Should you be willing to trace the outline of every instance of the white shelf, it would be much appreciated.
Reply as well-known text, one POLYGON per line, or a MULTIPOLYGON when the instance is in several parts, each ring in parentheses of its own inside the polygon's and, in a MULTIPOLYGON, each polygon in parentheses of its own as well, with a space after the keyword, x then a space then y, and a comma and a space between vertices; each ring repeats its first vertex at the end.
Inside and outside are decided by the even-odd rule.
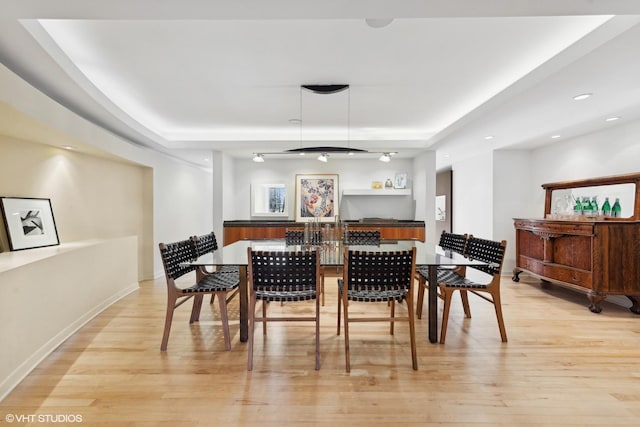
POLYGON ((382 189, 344 189, 342 193, 344 197, 345 196, 402 196, 411 195, 411 189, 382 189))

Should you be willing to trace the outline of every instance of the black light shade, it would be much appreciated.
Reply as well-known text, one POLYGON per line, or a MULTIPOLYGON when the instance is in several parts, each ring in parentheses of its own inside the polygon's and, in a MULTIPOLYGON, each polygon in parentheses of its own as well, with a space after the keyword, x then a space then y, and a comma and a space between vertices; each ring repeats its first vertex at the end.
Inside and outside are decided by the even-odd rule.
POLYGON ((337 93, 349 88, 349 84, 330 84, 328 85, 301 85, 301 87, 308 90, 318 94, 330 94, 337 93))
POLYGON ((286 150, 286 152, 295 153, 347 153, 351 152, 358 153, 364 153, 368 152, 367 150, 344 147, 302 147, 298 148, 286 150))

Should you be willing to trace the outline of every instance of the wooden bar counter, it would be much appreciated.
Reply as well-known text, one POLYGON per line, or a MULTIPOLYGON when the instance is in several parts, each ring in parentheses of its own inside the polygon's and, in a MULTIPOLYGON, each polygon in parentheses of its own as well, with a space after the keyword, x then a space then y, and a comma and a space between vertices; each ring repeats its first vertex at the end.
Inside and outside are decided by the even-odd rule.
MULTIPOLYGON (((267 239, 284 238, 287 229, 304 229, 304 223, 284 220, 236 220, 234 221, 224 221, 223 225, 224 233, 223 241, 225 246, 242 239, 267 239)), ((379 229, 381 233, 381 240, 416 240, 425 241, 425 221, 399 220, 390 221, 386 220, 374 221, 375 220, 360 221, 356 220, 352 221, 343 221, 351 230, 379 229)))

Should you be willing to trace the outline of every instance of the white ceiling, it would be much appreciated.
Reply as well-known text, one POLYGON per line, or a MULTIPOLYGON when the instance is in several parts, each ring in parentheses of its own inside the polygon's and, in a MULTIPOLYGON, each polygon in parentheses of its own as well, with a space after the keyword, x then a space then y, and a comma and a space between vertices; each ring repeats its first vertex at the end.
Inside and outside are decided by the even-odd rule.
POLYGON ((113 0, 106 2, 16 0, 4 2, 0 30, 0 59, 8 67, 47 94, 93 122, 129 140, 201 164, 207 152, 218 149, 234 156, 248 156, 253 152, 277 152, 302 146, 347 146, 375 151, 397 151, 400 157, 410 157, 420 150, 436 150, 439 168, 485 148, 530 148, 618 125, 640 117, 640 1, 587 0, 561 1, 467 0, 397 1, 203 1, 113 0), (332 95, 316 95, 300 90, 301 84, 343 84, 350 84, 349 91, 332 95), (394 18, 388 26, 374 29, 365 24, 365 18, 394 18), (585 91, 594 95, 579 103, 571 97, 585 91), (622 118, 613 123, 604 120, 614 115, 622 118))

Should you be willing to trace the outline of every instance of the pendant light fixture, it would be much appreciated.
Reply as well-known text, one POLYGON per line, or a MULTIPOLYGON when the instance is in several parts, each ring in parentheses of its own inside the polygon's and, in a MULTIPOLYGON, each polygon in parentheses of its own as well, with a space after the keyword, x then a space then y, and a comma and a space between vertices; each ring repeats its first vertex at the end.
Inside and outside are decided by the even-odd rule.
MULTIPOLYGON (((352 148, 350 145, 351 135, 350 131, 351 123, 351 96, 349 84, 305 84, 300 86, 299 111, 299 117, 288 120, 290 123, 299 125, 299 147, 286 150, 280 153, 254 153, 253 161, 258 162, 264 162, 264 154, 296 154, 303 155, 307 153, 318 153, 317 160, 327 163, 330 154, 346 154, 350 156, 363 153, 374 154, 381 154, 379 161, 388 162, 391 160, 391 152, 370 152, 365 149, 352 148), (307 126, 310 131, 312 127, 308 114, 304 113, 303 97, 303 93, 307 92, 324 97, 329 97, 332 95, 341 93, 347 91, 346 104, 346 146, 304 146, 303 126, 307 126)), ((330 108, 330 110, 336 110, 336 108, 330 108)))

